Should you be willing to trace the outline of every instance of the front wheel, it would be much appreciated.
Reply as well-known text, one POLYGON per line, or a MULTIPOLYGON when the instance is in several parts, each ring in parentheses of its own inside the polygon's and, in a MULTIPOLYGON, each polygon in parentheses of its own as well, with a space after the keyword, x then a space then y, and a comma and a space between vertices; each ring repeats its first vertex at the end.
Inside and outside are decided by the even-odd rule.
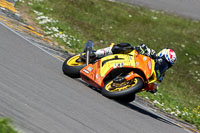
POLYGON ((118 100, 119 101, 126 102, 130 102, 134 100, 135 98, 135 93, 136 93, 142 89, 144 85, 144 84, 141 78, 134 78, 134 79, 127 81, 125 80, 124 82, 120 83, 114 83, 113 80, 110 81, 106 83, 105 84, 101 91, 103 95, 109 98, 118 100))
POLYGON ((67 58, 64 62, 62 67, 63 73, 67 75, 72 78, 80 78, 80 70, 86 66, 85 61, 84 61, 80 58, 80 54, 75 54, 77 55, 73 55, 67 58))

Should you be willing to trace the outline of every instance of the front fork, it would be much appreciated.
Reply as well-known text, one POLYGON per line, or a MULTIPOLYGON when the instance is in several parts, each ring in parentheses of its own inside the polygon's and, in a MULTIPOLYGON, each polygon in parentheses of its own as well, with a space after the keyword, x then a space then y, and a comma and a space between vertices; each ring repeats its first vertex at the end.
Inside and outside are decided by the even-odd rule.
POLYGON ((90 59, 90 50, 87 50, 86 55, 86 64, 87 66, 90 62, 89 63, 90 59))

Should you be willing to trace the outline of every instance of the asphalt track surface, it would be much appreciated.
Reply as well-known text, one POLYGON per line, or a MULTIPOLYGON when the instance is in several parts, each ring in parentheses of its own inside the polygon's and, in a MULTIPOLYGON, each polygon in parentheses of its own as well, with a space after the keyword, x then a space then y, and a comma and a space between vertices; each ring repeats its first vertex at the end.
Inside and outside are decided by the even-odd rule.
POLYGON ((131 4, 144 6, 155 9, 162 10, 172 13, 173 13, 190 18, 195 19, 196 19, 200 20, 200 0, 115 0, 113 1, 117 1, 129 3, 131 4))
POLYGON ((0 101, 0 116, 5 116, 13 119, 18 128, 23 130, 24 133, 94 133, 173 133, 182 133, 187 132, 183 129, 151 112, 144 109, 133 102, 128 107, 104 97, 98 92, 88 87, 83 83, 81 81, 72 79, 64 75, 61 70, 62 62, 43 51, 7 28, 0 23, 0 101))

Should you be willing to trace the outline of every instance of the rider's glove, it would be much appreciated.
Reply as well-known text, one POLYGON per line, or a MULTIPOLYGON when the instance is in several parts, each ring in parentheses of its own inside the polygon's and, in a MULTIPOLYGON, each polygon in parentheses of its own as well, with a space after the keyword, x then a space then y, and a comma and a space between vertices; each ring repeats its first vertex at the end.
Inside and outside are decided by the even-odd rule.
POLYGON ((144 54, 147 53, 147 46, 144 44, 140 44, 139 46, 135 47, 136 51, 140 54, 146 55, 144 54))
POLYGON ((136 51, 140 54, 145 55, 153 59, 157 58, 156 57, 156 53, 155 50, 149 48, 144 44, 140 44, 139 46, 135 47, 136 51))

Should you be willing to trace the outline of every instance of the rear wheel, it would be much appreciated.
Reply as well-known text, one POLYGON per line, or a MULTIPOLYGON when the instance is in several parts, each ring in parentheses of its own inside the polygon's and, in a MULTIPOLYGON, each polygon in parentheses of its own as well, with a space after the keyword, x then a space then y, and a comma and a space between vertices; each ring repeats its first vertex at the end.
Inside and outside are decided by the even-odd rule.
POLYGON ((69 76, 69 77, 76 78, 80 78, 80 70, 86 66, 85 61, 84 61, 80 58, 80 54, 75 54, 77 55, 73 55, 67 58, 64 62, 62 67, 63 73, 69 76))
POLYGON ((135 78, 133 79, 128 81, 126 80, 121 83, 114 83, 113 80, 110 81, 106 83, 102 89, 102 91, 101 91, 103 95, 109 98, 115 99, 122 102, 130 102, 134 100, 135 98, 135 93, 139 91, 143 88, 144 84, 141 78, 135 78))

